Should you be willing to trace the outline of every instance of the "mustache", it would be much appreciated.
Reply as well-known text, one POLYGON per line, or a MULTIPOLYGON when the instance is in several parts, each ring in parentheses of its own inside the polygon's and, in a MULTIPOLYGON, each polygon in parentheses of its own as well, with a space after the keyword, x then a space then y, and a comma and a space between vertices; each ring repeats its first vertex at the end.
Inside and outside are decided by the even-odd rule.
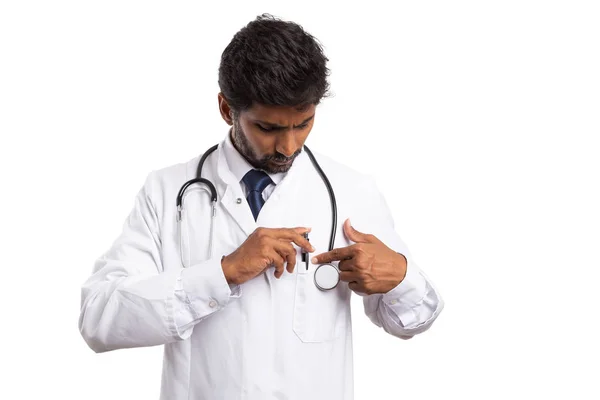
POLYGON ((297 151, 290 157, 289 158, 281 155, 276 154, 271 156, 264 157, 264 161, 268 161, 272 160, 276 162, 282 163, 286 163, 293 160, 294 159, 301 153, 301 149, 297 151))

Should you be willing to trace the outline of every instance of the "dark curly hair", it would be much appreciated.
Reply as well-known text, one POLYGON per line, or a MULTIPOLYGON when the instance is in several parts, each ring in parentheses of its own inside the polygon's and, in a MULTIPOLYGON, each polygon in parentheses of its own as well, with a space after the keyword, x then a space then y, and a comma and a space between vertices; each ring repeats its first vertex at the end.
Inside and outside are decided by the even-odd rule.
POLYGON ((306 32, 301 26, 293 22, 283 21, 269 14, 262 14, 238 31, 222 54, 218 81, 220 89, 228 103, 235 113, 246 110, 255 102, 263 105, 280 106, 307 106, 311 104, 318 105, 322 98, 329 96, 329 84, 327 80, 330 71, 326 66, 327 59, 324 54, 322 47, 314 37, 306 32))

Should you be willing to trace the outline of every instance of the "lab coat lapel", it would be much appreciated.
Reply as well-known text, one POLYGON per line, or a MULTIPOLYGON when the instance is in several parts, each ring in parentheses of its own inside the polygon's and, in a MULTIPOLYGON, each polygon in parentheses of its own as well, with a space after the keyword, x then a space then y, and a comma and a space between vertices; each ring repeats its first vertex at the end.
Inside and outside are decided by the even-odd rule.
POLYGON ((217 189, 222 207, 228 212, 244 233, 248 236, 258 227, 243 193, 241 186, 229 168, 227 164, 223 149, 224 145, 224 140, 219 145, 218 149, 217 170, 218 181, 217 182, 217 189))

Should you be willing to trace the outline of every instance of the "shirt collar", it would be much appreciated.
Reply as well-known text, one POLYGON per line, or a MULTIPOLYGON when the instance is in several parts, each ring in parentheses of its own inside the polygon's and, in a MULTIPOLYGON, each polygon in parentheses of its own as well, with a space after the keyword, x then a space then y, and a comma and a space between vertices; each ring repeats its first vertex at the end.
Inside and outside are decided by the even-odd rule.
MULTIPOLYGON (((231 138, 231 129, 230 129, 225 140, 223 149, 226 161, 230 170, 237 180, 237 181, 241 183, 243 178, 250 169, 255 169, 238 151, 233 145, 231 138)), ((267 173, 276 186, 286 176, 287 172, 275 173, 270 173, 263 171, 267 173)))

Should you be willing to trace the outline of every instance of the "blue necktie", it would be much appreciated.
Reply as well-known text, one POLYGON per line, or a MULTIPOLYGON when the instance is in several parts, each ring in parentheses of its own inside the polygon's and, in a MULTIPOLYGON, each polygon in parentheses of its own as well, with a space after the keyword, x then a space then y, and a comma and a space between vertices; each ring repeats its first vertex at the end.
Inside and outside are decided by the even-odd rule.
POLYGON ((262 196, 262 192, 269 184, 273 183, 268 174, 260 170, 252 169, 241 179, 246 185, 248 190, 247 199, 248 202, 255 220, 255 222, 261 209, 265 202, 262 196))

